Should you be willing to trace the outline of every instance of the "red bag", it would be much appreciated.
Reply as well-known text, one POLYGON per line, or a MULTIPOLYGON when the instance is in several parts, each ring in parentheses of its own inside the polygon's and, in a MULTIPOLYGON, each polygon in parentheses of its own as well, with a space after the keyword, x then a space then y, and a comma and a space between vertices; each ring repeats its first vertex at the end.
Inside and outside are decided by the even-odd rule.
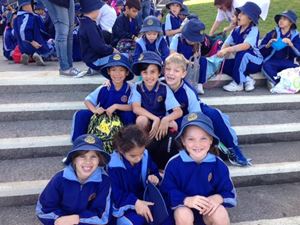
POLYGON ((22 55, 18 45, 17 45, 14 50, 14 51, 12 55, 13 61, 18 64, 20 63, 21 59, 21 55, 22 55))

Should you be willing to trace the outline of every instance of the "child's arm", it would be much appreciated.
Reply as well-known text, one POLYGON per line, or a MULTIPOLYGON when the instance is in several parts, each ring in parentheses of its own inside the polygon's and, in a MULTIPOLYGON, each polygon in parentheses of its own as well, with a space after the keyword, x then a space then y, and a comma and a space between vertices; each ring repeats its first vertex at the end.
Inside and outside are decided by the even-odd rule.
POLYGON ((92 113, 101 115, 101 114, 105 112, 105 111, 106 110, 101 107, 97 107, 98 103, 99 105, 98 98, 99 94, 101 90, 102 87, 103 89, 103 86, 101 86, 97 88, 86 97, 84 103, 86 106, 92 113))
POLYGON ((168 36, 172 36, 178 33, 181 33, 182 29, 182 27, 180 27, 176 29, 172 29, 171 17, 170 14, 167 14, 165 24, 165 35, 168 36))
POLYGON ((113 105, 109 107, 105 110, 107 115, 109 116, 113 116, 112 115, 116 110, 125 111, 132 111, 132 106, 127 104, 113 104, 113 105))
POLYGON ((209 33, 209 37, 210 36, 214 35, 215 31, 219 28, 222 22, 223 21, 218 21, 216 20, 213 25, 209 33))
POLYGON ((165 32, 167 37, 168 36, 173 36, 174 35, 182 32, 182 28, 180 26, 180 28, 172 30, 166 30, 165 32))
POLYGON ((295 57, 296 57, 300 56, 300 39, 299 35, 293 39, 293 42, 291 39, 287 38, 282 39, 282 41, 286 43, 293 51, 294 55, 295 53, 295 57))

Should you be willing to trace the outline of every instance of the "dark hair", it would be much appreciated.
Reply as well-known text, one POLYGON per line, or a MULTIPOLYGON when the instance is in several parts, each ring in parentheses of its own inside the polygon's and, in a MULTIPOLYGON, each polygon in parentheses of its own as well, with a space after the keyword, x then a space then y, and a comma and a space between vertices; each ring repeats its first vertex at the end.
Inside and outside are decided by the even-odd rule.
MULTIPOLYGON (((147 70, 147 68, 151 65, 153 64, 145 63, 140 63, 138 66, 138 70, 141 71, 147 70)), ((160 74, 161 71, 161 67, 155 64, 152 65, 156 65, 159 71, 160 74)))
POLYGON ((135 147, 140 147, 145 146, 148 144, 149 140, 148 134, 142 130, 139 126, 135 125, 129 125, 129 126, 121 128, 119 132, 114 136, 113 141, 113 145, 116 150, 123 153, 128 152, 135 147))
POLYGON ((214 0, 214 5, 224 5, 229 11, 231 9, 233 2, 233 0, 214 0))
POLYGON ((125 7, 126 5, 129 9, 134 8, 138 10, 142 9, 141 8, 141 5, 140 0, 127 0, 125 4, 125 7))
MULTIPOLYGON (((108 163, 105 160, 105 159, 100 152, 96 151, 95 152, 99 159, 99 165, 100 167, 105 165, 108 163)), ((77 151, 73 153, 71 159, 71 161, 72 163, 74 159, 79 156, 84 155, 88 152, 90 151, 77 151)))

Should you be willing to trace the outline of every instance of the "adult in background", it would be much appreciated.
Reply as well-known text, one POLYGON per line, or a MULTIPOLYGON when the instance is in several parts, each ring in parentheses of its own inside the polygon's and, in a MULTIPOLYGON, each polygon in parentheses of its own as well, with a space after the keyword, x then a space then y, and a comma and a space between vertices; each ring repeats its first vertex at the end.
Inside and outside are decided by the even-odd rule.
POLYGON ((48 12, 53 23, 55 28, 55 43, 57 54, 59 61, 59 74, 66 76, 80 76, 82 72, 78 69, 73 66, 72 51, 73 39, 74 17, 75 11, 74 0, 41 0, 44 5, 48 10, 48 12))

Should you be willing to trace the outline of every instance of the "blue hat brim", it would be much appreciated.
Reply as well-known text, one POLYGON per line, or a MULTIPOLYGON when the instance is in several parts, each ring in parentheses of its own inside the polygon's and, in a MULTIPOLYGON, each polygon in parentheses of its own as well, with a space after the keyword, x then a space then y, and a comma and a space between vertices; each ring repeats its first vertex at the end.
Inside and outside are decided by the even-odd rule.
POLYGON ((87 144, 83 145, 82 145, 76 148, 71 150, 66 157, 63 163, 67 165, 70 164, 72 160, 72 156, 75 152, 80 151, 95 151, 100 153, 105 159, 105 160, 107 164, 110 160, 110 155, 103 150, 95 146, 87 144))
POLYGON ((126 80, 128 81, 133 79, 134 77, 134 75, 130 67, 126 64, 119 61, 113 61, 115 62, 108 63, 104 66, 101 69, 101 74, 106 78, 110 80, 111 80, 110 75, 108 73, 107 69, 111 67, 117 66, 121 66, 126 68, 129 72, 125 79, 126 80))
POLYGON ((175 139, 179 139, 182 135, 187 127, 190 126, 196 126, 202 129, 206 132, 211 136, 213 137, 213 145, 218 145, 219 143, 219 139, 216 135, 211 127, 205 124, 207 123, 203 122, 200 122, 196 120, 192 120, 194 121, 190 121, 183 126, 178 134, 175 139))
POLYGON ((191 42, 199 42, 200 43, 204 41, 204 37, 206 37, 204 35, 194 36, 193 35, 188 38, 182 33, 182 36, 187 40, 191 42))
POLYGON ((141 33, 150 32, 154 32, 163 33, 163 31, 161 27, 153 26, 150 26, 146 27, 142 27, 140 31, 141 33))
POLYGON ((259 17, 258 15, 258 18, 254 18, 253 15, 249 15, 249 12, 248 14, 247 9, 246 11, 243 5, 242 7, 236 8, 235 9, 239 15, 240 11, 241 12, 245 13, 251 20, 255 25, 258 25, 259 17))
POLYGON ((175 0, 172 0, 166 4, 166 8, 169 9, 170 9, 170 5, 173 4, 178 4, 182 7, 180 8, 183 8, 183 4, 182 3, 175 0))
POLYGON ((141 70, 140 72, 139 65, 142 64, 154 64, 158 66, 159 66, 161 72, 162 68, 162 65, 155 60, 149 60, 151 59, 147 60, 138 61, 134 63, 133 62, 132 69, 133 73, 139 76, 140 74, 141 76, 141 70))
POLYGON ((276 24, 278 24, 281 17, 282 16, 286 17, 287 18, 293 23, 294 29, 297 29, 296 21, 292 18, 291 19, 290 15, 283 13, 279 14, 278 14, 274 16, 274 21, 275 19, 276 24))

